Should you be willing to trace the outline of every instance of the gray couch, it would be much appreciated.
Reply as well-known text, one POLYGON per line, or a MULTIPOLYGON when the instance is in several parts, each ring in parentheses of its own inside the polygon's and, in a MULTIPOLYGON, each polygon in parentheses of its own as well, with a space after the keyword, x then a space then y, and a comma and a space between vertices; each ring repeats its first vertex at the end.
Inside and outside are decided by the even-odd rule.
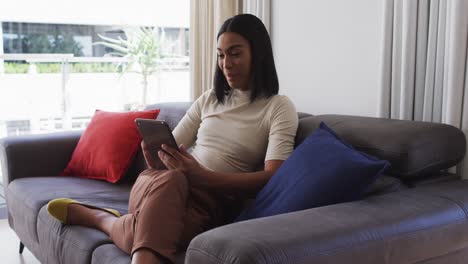
MULTIPOLYGON (((388 173, 369 188, 364 199, 227 225, 202 233, 192 240, 186 252, 180 252, 178 263, 224 263, 451 263, 465 263, 468 256, 468 183, 445 171, 459 162, 465 154, 465 137, 460 130, 447 125, 362 117, 330 115, 315 116, 299 113, 300 123, 296 141, 297 145, 318 126, 322 119, 342 137, 360 150, 390 161, 392 166, 388 173)), ((0 141, 0 148, 9 224, 22 242, 42 263, 99 263, 130 264, 130 257, 121 251, 101 232, 77 226, 63 226, 46 212, 46 205, 49 200, 58 197, 70 197, 84 202, 117 209, 124 214, 127 210, 127 202, 132 183, 145 165, 140 152, 136 158, 124 181, 118 184, 86 179, 57 176, 65 167, 80 137, 80 131, 45 135, 35 135, 5 138, 0 141)), ((186 111, 189 103, 167 103, 152 106, 161 108, 159 119, 165 119, 173 128, 186 111)))

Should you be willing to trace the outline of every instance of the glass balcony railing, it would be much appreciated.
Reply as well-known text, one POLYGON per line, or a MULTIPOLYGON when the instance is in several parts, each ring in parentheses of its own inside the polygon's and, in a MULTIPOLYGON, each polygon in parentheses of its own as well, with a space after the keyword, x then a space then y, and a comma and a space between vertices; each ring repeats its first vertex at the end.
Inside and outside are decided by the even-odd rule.
MULTIPOLYGON (((119 72, 118 65, 127 62, 124 58, 114 57, 75 57, 71 54, 2 54, 0 58, 0 137, 15 135, 35 133, 43 133, 66 130, 84 129, 87 125, 95 110, 99 109, 109 111, 127 111, 142 108, 141 101, 143 91, 142 78, 140 74, 130 72, 124 73, 119 72)), ((180 101, 190 101, 189 78, 189 64, 188 57, 165 58, 160 61, 160 70, 149 77, 146 101, 150 104, 159 102, 180 101)))

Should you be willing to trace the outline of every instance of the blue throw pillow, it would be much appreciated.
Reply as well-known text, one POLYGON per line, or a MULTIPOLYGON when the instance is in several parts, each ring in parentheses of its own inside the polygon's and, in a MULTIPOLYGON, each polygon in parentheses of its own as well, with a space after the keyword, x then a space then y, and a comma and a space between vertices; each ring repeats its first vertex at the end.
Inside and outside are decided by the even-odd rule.
POLYGON ((351 201, 359 198, 370 184, 389 166, 389 162, 377 159, 371 156, 356 150, 337 136, 333 131, 322 122, 319 127, 301 144, 295 150, 258 194, 252 205, 242 212, 235 221, 239 221, 285 213, 326 205, 351 201))

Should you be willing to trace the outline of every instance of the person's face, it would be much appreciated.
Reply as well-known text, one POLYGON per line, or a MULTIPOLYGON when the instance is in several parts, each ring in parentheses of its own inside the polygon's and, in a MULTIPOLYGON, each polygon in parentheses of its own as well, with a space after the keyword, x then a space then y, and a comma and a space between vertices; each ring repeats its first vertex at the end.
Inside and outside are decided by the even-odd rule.
POLYGON ((218 66, 223 73, 230 87, 235 89, 246 90, 250 89, 249 84, 251 76, 251 64, 252 60, 251 53, 251 48, 249 42, 239 34, 231 32, 225 32, 220 35, 217 46, 218 60, 218 66))

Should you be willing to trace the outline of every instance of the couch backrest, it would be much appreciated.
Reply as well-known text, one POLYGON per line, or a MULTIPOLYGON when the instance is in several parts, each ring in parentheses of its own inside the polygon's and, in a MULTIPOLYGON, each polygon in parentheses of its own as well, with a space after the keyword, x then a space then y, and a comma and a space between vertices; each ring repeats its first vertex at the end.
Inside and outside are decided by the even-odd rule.
POLYGON ((430 177, 434 175, 441 174, 441 170, 447 169, 457 164, 464 157, 466 149, 465 136, 461 130, 450 125, 435 123, 367 117, 339 115, 320 115, 301 119, 296 138, 296 144, 300 144, 305 138, 317 128, 322 121, 334 130, 339 136, 359 150, 379 158, 387 160, 391 163, 391 168, 385 173, 408 181, 430 177))
MULTIPOLYGON (((465 137, 461 130, 449 125, 426 122, 409 121, 367 117, 336 115, 321 115, 315 116, 305 113, 298 113, 299 119, 299 125, 296 138, 296 147, 317 128, 322 120, 341 137, 359 150, 379 158, 388 160, 392 165, 387 174, 400 178, 404 180, 428 177, 457 164, 464 157, 466 145, 465 137)), ((161 111, 157 119, 167 121, 172 130, 184 115, 191 104, 190 102, 162 103, 148 106, 147 109, 159 108, 161 111)), ((129 180, 134 180, 139 173, 147 167, 140 149, 134 163, 126 175, 129 180)))

